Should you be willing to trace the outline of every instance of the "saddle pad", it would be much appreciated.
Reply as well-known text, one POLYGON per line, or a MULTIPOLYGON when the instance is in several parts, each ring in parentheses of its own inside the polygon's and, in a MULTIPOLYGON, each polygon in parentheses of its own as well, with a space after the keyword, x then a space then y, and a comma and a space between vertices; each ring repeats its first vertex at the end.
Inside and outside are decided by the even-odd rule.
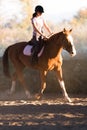
MULTIPOLYGON (((23 54, 27 56, 31 56, 31 52, 32 46, 30 45, 26 45, 23 51, 23 54)), ((42 55, 44 48, 45 47, 43 47, 40 52, 39 54, 38 52, 38 57, 40 57, 42 55)))

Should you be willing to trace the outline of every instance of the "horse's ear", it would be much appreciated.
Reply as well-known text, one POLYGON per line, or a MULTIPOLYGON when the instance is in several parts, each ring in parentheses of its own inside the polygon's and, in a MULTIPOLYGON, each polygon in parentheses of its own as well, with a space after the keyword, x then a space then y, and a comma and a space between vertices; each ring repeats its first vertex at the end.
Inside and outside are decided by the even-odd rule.
POLYGON ((66 29, 64 27, 63 32, 66 32, 66 29))
POLYGON ((69 32, 72 32, 72 29, 70 29, 69 32))
POLYGON ((66 29, 64 27, 63 31, 64 35, 66 33, 66 29))

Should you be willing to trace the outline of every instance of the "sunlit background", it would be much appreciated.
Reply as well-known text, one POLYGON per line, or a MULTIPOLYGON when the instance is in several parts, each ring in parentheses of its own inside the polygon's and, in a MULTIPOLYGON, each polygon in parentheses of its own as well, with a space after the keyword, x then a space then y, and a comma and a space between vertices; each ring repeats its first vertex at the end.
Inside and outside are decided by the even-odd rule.
POLYGON ((44 0, 38 0, 38 4, 44 5, 43 6, 45 9, 45 13, 48 15, 46 15, 48 19, 49 19, 54 22, 58 22, 64 20, 68 20, 72 19, 76 14, 77 16, 78 11, 81 9, 83 9, 87 7, 87 0, 46 0, 48 1, 44 0))
POLYGON ((56 22, 61 21, 65 19, 66 20, 68 19, 69 20, 77 14, 80 9, 85 9, 87 6, 87 0, 63 0, 59 1, 61 0, 56 0, 52 1, 48 0, 47 1, 43 0, 0 0, 0 16, 3 21, 0 21, 0 25, 1 23, 2 25, 9 22, 9 21, 13 20, 13 22, 21 23, 27 16, 27 14, 25 10, 23 9, 29 8, 26 6, 32 6, 33 4, 33 9, 34 11, 34 6, 40 4, 38 5, 42 5, 44 7, 46 16, 48 16, 47 18, 51 20, 56 22), (31 1, 33 2, 31 3, 30 1, 31 1))

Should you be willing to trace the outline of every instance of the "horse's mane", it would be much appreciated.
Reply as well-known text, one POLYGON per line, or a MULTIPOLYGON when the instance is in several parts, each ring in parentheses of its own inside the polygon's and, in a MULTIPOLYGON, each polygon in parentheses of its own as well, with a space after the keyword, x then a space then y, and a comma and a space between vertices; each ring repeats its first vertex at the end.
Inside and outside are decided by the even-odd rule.
POLYGON ((59 38, 60 36, 63 32, 63 31, 56 33, 51 36, 47 39, 47 42, 50 42, 51 40, 51 42, 59 38))

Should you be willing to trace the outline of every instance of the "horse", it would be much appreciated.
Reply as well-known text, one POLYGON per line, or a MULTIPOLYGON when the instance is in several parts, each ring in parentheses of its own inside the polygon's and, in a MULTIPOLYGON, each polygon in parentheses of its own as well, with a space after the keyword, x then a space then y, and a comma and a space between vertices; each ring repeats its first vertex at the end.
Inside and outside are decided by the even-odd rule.
POLYGON ((45 89, 46 89, 46 78, 47 72, 53 70, 56 72, 60 87, 61 87, 64 98, 69 102, 72 102, 66 90, 64 81, 63 77, 62 68, 62 54, 61 54, 63 49, 67 51, 71 56, 75 56, 76 54, 76 50, 74 45, 72 36, 71 35, 72 29, 70 29, 66 30, 65 27, 63 30, 54 34, 48 38, 45 42, 44 50, 42 54, 39 58, 38 63, 34 65, 31 64, 31 56, 27 56, 23 54, 23 51, 26 46, 27 44, 28 46, 29 41, 27 42, 19 42, 14 44, 7 47, 4 53, 2 58, 3 68, 3 73, 12 80, 12 84, 11 86, 10 93, 12 93, 15 91, 16 81, 18 79, 22 85, 25 91, 26 96, 29 98, 31 98, 32 97, 29 90, 24 78, 23 73, 24 68, 27 67, 33 69, 37 69, 40 73, 41 82, 41 86, 40 90, 36 96, 37 99, 39 99, 41 98, 43 94, 45 89), (9 67, 9 58, 12 63, 15 70, 13 74, 10 74, 9 67))

